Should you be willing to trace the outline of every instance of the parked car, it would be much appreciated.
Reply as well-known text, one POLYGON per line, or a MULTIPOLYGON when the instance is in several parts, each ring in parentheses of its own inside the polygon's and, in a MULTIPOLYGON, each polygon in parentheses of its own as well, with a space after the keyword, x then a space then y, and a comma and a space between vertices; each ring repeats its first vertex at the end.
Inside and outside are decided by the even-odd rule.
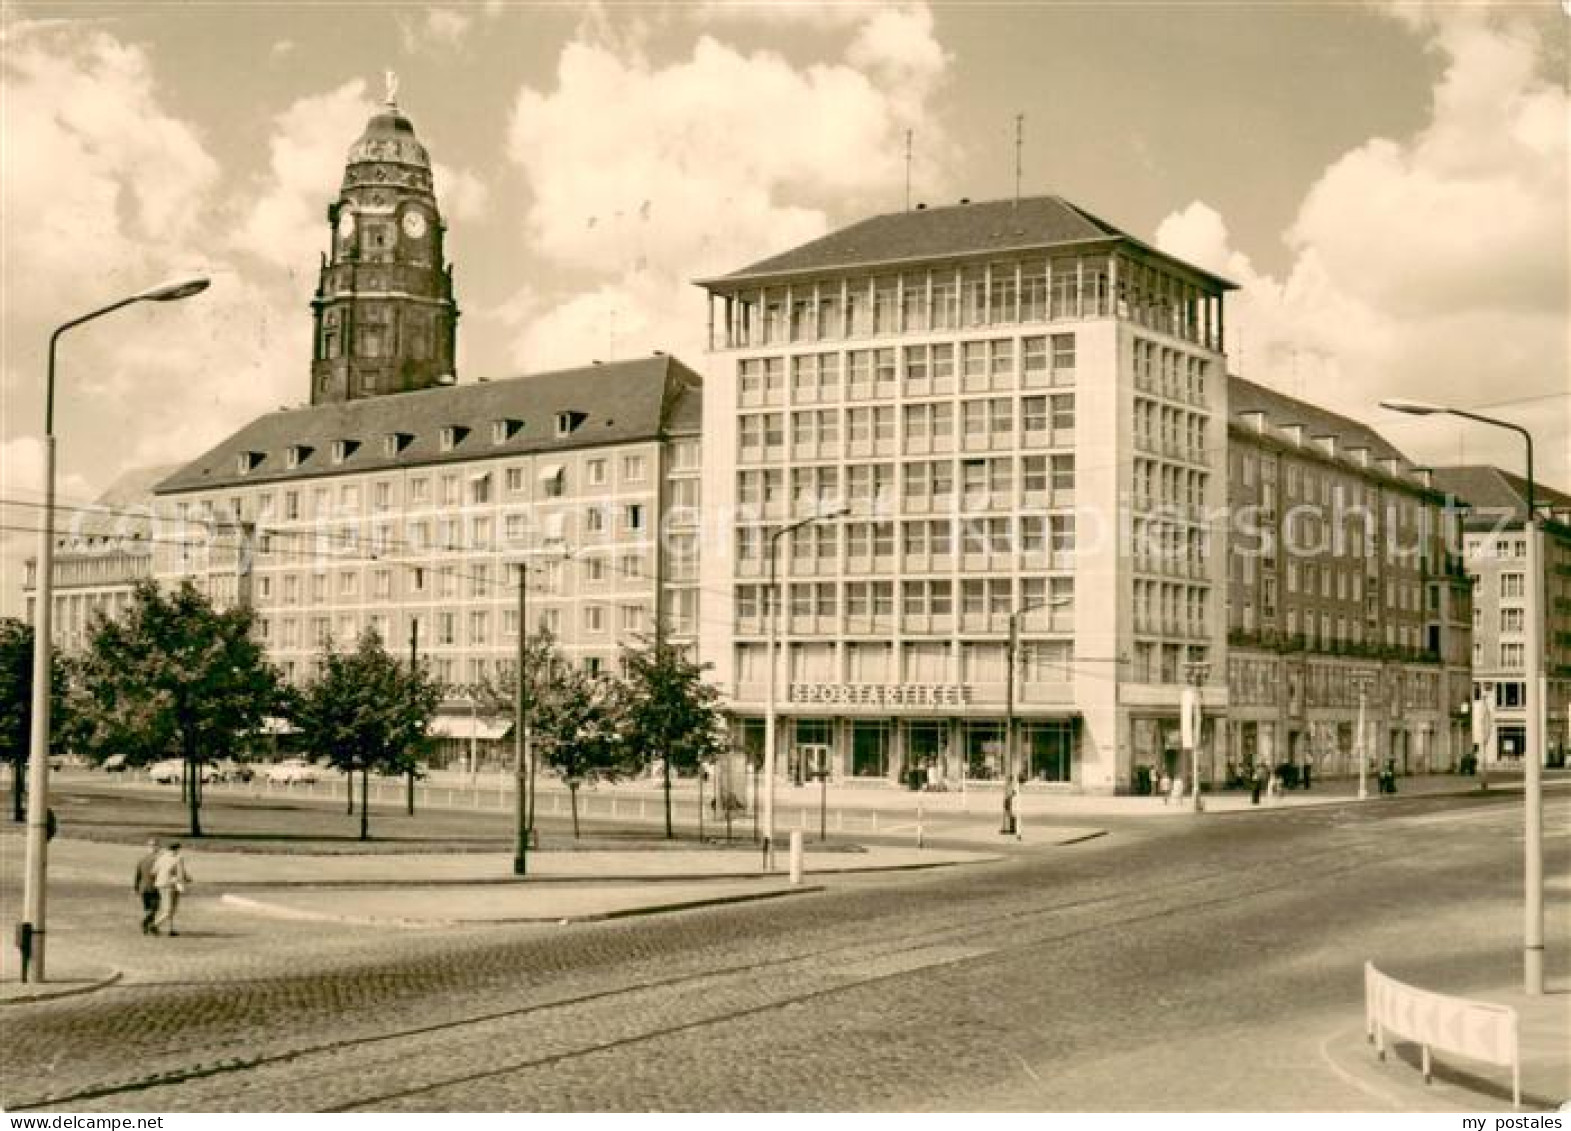
POLYGON ((292 758, 269 766, 265 771, 265 779, 272 784, 315 783, 320 779, 319 769, 304 759, 292 758))
POLYGON ((150 765, 148 772, 150 781, 161 784, 177 784, 182 781, 184 773, 184 764, 182 760, 176 759, 169 759, 150 765))
POLYGON ((126 754, 116 754, 108 757, 102 764, 102 770, 107 773, 125 773, 129 768, 126 754))
POLYGON ((254 772, 251 766, 231 759, 225 759, 211 765, 216 780, 228 782, 250 782, 254 777, 254 772))

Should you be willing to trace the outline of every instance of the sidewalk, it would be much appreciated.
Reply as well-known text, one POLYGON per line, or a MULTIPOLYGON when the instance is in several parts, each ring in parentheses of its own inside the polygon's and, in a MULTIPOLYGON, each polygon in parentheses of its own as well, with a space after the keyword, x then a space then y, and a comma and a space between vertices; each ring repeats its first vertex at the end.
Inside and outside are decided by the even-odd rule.
MULTIPOLYGON (((1361 1015, 1323 1044, 1322 1053, 1337 1075, 1365 1093, 1402 1111, 1451 1113, 1512 1110, 1512 1071, 1432 1049, 1432 1082, 1424 1084, 1419 1046, 1388 1035, 1387 1060, 1380 1062, 1374 1045, 1367 1041, 1361 1015)), ((1571 989, 1563 980, 1557 985, 1552 980, 1545 995, 1528 998, 1517 984, 1470 991, 1463 997, 1512 1007, 1518 1011, 1521 1059, 1522 1112, 1554 1111, 1571 1098, 1571 989)), ((1424 988, 1446 993, 1444 986, 1424 988)))
MULTIPOLYGON (((122 914, 127 878, 144 849, 141 845, 61 839, 51 844, 50 881, 99 893, 89 896, 97 913, 84 918, 85 906, 56 910, 50 921, 49 983, 21 984, 15 948, 0 946, 0 1006, 76 994, 118 983, 170 976, 179 951, 189 953, 199 966, 221 972, 257 960, 254 945, 232 949, 223 940, 277 934, 279 920, 316 924, 339 931, 339 945, 351 947, 367 928, 421 929, 513 924, 563 924, 815 893, 836 877, 958 866, 998 860, 997 854, 879 846, 804 851, 804 884, 789 884, 787 847, 783 842, 772 874, 763 873, 758 849, 723 850, 536 852, 529 857, 529 876, 514 877, 511 854, 291 855, 184 850, 194 883, 182 902, 182 919, 195 925, 189 937, 148 939, 97 929, 105 914, 122 914)), ((18 886, 20 836, 1 837, 8 899, 18 886)))

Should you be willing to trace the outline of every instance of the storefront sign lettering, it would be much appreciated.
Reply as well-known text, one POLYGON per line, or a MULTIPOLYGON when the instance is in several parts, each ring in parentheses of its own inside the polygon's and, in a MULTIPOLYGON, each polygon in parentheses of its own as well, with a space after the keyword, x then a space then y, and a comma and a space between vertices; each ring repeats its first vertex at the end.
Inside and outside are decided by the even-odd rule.
POLYGON ((788 691, 788 698, 792 703, 823 705, 913 706, 961 706, 971 702, 971 689, 965 685, 881 685, 859 684, 791 684, 788 691))

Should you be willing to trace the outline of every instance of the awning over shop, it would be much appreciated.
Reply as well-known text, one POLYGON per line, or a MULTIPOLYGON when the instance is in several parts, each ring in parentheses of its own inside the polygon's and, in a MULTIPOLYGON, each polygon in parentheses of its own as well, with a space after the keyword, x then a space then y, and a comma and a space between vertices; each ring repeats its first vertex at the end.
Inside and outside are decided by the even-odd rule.
POLYGON ((428 736, 458 739, 466 741, 472 739, 499 740, 510 731, 510 723, 481 717, 438 715, 431 719, 427 727, 428 736))
POLYGON ((563 464, 545 464, 540 467, 538 476, 540 481, 545 482, 555 480, 561 477, 564 469, 563 464))

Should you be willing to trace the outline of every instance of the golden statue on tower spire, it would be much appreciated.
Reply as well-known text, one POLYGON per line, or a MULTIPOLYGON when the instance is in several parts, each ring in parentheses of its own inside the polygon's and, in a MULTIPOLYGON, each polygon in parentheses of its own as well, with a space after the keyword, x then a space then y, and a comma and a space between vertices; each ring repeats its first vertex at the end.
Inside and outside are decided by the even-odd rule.
POLYGON ((396 108, 396 99, 398 88, 398 78, 395 71, 388 69, 384 71, 385 91, 385 102, 387 106, 396 108))

